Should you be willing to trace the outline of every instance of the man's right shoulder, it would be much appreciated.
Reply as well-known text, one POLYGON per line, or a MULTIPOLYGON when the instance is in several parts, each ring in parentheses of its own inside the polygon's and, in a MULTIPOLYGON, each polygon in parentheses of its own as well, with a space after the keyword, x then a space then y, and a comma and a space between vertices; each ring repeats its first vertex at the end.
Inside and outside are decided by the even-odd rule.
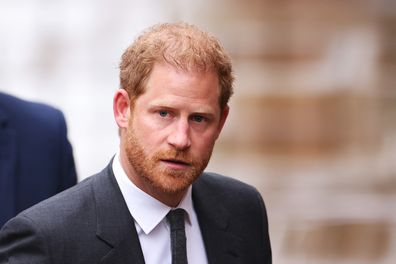
MULTIPOLYGON (((114 204, 120 204, 117 194, 115 178, 112 173, 110 164, 101 172, 88 178, 76 185, 25 210, 7 222, 0 231, 0 264, 12 256, 18 261, 14 263, 77 263, 77 260, 82 259, 80 263, 89 263, 90 258, 94 264, 100 261, 91 258, 101 258, 108 250, 108 246, 96 238, 98 223, 98 214, 105 215, 114 204), (105 209, 98 207, 103 207, 103 203, 106 199, 110 201, 105 209), (28 262, 26 256, 35 260, 28 262), (92 246, 92 251, 83 250, 92 246), (112 201, 109 197, 113 197, 112 201)), ((114 215, 110 212, 110 218, 114 215)))
POLYGON ((18 263, 25 263, 24 254, 26 248, 39 250, 41 253, 35 256, 36 261, 30 263, 49 263, 40 258, 48 258, 48 255, 42 254, 42 250, 51 248, 63 249, 60 255, 64 256, 63 252, 72 245, 69 241, 79 241, 86 238, 80 238, 81 234, 85 231, 92 233, 95 227, 95 207, 93 190, 95 179, 101 175, 96 175, 88 178, 77 185, 66 190, 39 203, 23 211, 6 223, 0 231, 0 264, 11 256, 17 256, 24 261, 18 263))
POLYGON ((91 176, 74 186, 47 199, 23 211, 14 218, 23 217, 28 218, 37 223, 48 226, 59 223, 65 223, 67 219, 77 213, 81 214, 88 213, 93 203, 93 188, 92 188, 96 178, 102 176, 99 174, 91 176))
POLYGON ((95 218, 95 193, 94 195, 95 186, 100 185, 104 178, 108 176, 106 172, 107 168, 106 169, 97 174, 90 176, 76 185, 47 199, 36 204, 20 213, 5 224, 0 232, 7 228, 12 228, 12 226, 20 221, 29 223, 36 228, 50 232, 56 232, 60 229, 66 230, 72 227, 76 223, 81 222, 81 219, 88 221, 95 218))

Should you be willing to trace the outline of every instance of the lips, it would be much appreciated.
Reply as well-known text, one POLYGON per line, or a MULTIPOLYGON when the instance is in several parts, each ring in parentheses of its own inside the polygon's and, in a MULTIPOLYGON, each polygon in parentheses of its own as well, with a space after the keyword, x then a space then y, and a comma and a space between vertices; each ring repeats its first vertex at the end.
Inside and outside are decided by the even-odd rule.
POLYGON ((176 159, 161 159, 161 161, 172 164, 184 166, 191 166, 191 163, 187 162, 187 161, 176 159))

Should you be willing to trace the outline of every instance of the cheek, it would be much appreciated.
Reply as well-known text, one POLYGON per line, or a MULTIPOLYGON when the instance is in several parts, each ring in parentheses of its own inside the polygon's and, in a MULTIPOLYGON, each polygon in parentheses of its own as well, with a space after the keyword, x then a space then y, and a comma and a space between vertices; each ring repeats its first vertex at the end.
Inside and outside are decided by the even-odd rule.
POLYGON ((142 144, 148 151, 153 150, 161 144, 165 139, 164 133, 164 129, 160 127, 160 125, 149 118, 145 117, 139 119, 137 119, 133 128, 134 132, 139 139, 142 144))
POLYGON ((213 133, 207 134, 199 134, 194 136, 194 143, 193 145, 196 150, 202 154, 206 152, 211 151, 215 143, 216 139, 215 134, 213 133))

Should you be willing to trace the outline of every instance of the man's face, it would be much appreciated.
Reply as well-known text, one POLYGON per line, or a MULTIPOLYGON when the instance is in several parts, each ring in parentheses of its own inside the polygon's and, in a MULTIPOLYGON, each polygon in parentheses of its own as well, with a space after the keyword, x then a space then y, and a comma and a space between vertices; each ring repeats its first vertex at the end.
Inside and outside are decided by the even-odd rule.
POLYGON ((228 112, 228 108, 223 111, 220 110, 219 103, 220 88, 217 75, 213 72, 199 73, 193 71, 189 72, 178 70, 167 64, 155 64, 146 86, 146 91, 136 99, 131 110, 126 133, 125 148, 126 155, 133 175, 128 175, 139 188, 155 197, 160 193, 168 195, 183 193, 202 172, 208 163, 216 140, 222 128, 228 112))

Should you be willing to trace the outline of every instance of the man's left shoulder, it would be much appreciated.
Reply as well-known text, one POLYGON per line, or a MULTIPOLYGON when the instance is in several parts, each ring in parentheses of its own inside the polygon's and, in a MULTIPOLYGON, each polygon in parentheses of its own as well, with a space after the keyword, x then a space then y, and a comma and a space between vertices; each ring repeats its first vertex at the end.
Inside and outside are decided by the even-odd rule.
POLYGON ((239 199, 244 198, 255 198, 260 197, 260 195, 256 188, 248 184, 234 178, 215 173, 204 172, 196 181, 193 185, 193 190, 207 193, 211 195, 226 197, 230 197, 230 198, 238 196, 239 199))
POLYGON ((210 172, 205 172, 197 179, 196 184, 200 184, 209 185, 214 187, 227 188, 232 188, 230 189, 236 188, 240 189, 240 188, 252 191, 252 190, 256 190, 254 187, 237 179, 227 176, 216 173, 210 172))

